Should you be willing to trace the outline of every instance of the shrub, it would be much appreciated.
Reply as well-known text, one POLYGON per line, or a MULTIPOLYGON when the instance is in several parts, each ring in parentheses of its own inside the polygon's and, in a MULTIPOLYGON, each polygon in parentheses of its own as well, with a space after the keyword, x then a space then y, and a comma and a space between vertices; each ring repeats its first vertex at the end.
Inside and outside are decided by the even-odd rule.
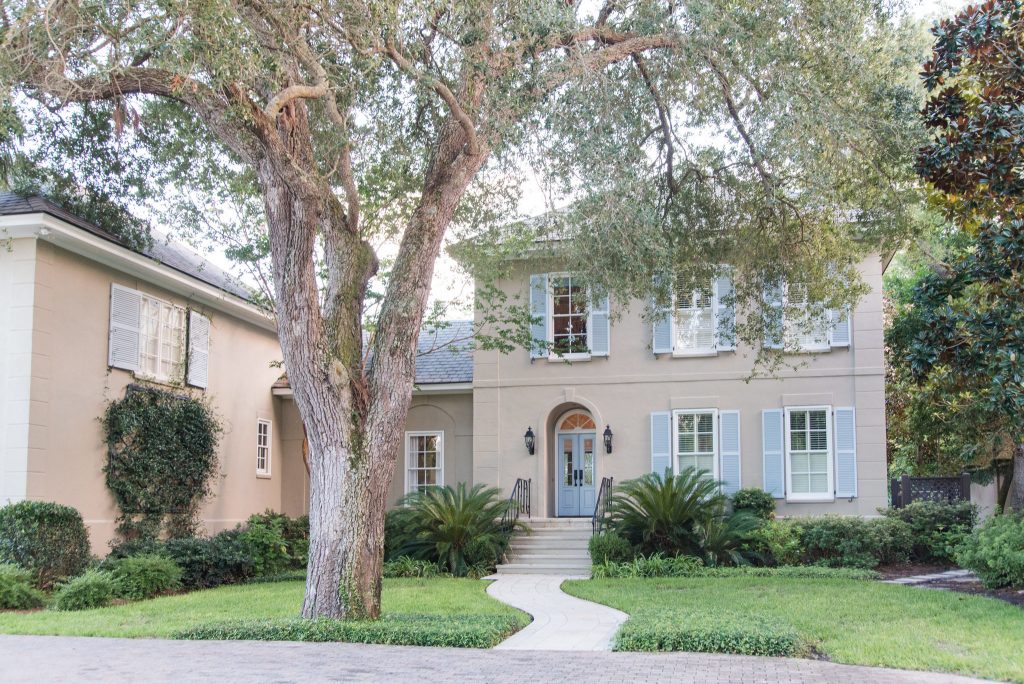
POLYGON ((891 518, 865 519, 855 517, 823 516, 824 517, 802 519, 795 523, 800 532, 801 563, 825 565, 835 567, 873 568, 881 563, 888 564, 908 561, 913 541, 910 525, 900 520, 891 518))
POLYGON ((913 539, 911 559, 918 562, 950 563, 954 561, 956 548, 970 535, 977 521, 977 507, 968 502, 948 503, 944 502, 916 501, 902 508, 894 509, 885 509, 881 511, 888 517, 901 520, 910 526, 913 539))
POLYGON ((769 656, 797 656, 807 651, 796 631, 791 626, 756 615, 719 611, 705 612, 674 614, 664 617, 641 616, 628 620, 619 631, 615 641, 615 651, 681 651, 769 656))
POLYGON ((774 517, 775 507, 775 500, 772 495, 758 488, 747 488, 737 491, 732 497, 732 507, 735 512, 746 511, 764 520, 769 520, 774 517))
POLYGON ((834 568, 819 566, 796 566, 762 567, 752 566, 724 567, 720 566, 712 567, 705 566, 697 557, 685 556, 672 558, 656 555, 649 557, 641 557, 628 562, 595 564, 593 568, 593 578, 683 577, 698 577, 721 578, 749 576, 754 577, 782 577, 796 579, 839 579, 870 580, 879 578, 878 573, 871 570, 855 568, 834 568))
POLYGON ((746 565, 751 561, 752 555, 750 551, 749 543, 758 529, 763 525, 764 521, 747 511, 740 511, 727 515, 723 502, 719 507, 718 512, 710 518, 699 522, 695 527, 701 557, 707 565, 746 565))
POLYGON ((957 562, 977 574, 986 587, 991 588, 1009 587, 1024 588, 1024 513, 991 516, 966 539, 956 552, 957 562))
POLYGON ((697 527, 699 523, 715 516, 724 498, 718 491, 718 484, 706 477, 706 472, 688 468, 676 475, 650 473, 640 478, 624 482, 615 489, 611 501, 611 530, 623 537, 643 554, 662 553, 672 555, 700 553, 701 549, 697 527))
POLYGON ((384 541, 385 548, 384 553, 385 560, 393 560, 399 558, 402 554, 402 550, 406 548, 413 538, 415 532, 414 513, 411 509, 404 507, 398 507, 388 511, 385 516, 384 541))
POLYGON ((442 574, 436 563, 427 560, 417 559, 407 556, 403 556, 390 561, 386 561, 383 566, 383 576, 387 578, 407 578, 412 577, 423 578, 432 577, 442 574))
POLYGON ((490 616, 390 615, 374 621, 351 621, 287 619, 225 622, 202 625, 177 633, 174 638, 196 640, 247 640, 341 642, 475 648, 490 648, 523 626, 524 619, 510 616, 490 616))
POLYGON ((803 560, 803 549, 801 541, 801 528, 796 519, 775 519, 767 522, 755 532, 748 543, 751 549, 751 554, 767 565, 799 565, 803 560))
POLYGON ((243 582, 254 574, 254 564, 242 539, 240 530, 236 529, 222 532, 210 538, 185 538, 168 540, 164 546, 167 554, 182 569, 181 586, 188 590, 207 588, 243 582))
POLYGON ((62 611, 75 611, 108 606, 117 593, 117 584, 110 573, 95 569, 90 569, 84 573, 58 586, 54 596, 54 609, 62 611))
POLYGON ((178 589, 181 582, 182 570, 175 562, 166 556, 151 554, 132 556, 115 561, 112 565, 111 574, 117 584, 118 595, 129 600, 141 600, 178 589))
POLYGON ((266 575, 253 577, 246 582, 250 584, 262 584, 284 582, 305 581, 307 578, 307 573, 304 568, 303 570, 292 570, 277 574, 271 575, 266 575))
POLYGON ((293 519, 285 515, 268 511, 263 514, 250 516, 241 537, 253 561, 254 569, 257 575, 268 575, 279 574, 289 569, 303 568, 307 563, 309 533, 307 516, 293 519))
POLYGON ((455 486, 434 487, 407 495, 401 502, 410 512, 407 524, 409 537, 404 546, 399 549, 399 554, 436 562, 455 576, 466 576, 472 566, 486 565, 492 568, 506 549, 511 532, 501 528, 500 520, 511 504, 501 496, 500 490, 479 484, 467 490, 465 482, 455 486))
POLYGON ((140 555, 167 554, 166 546, 163 541, 150 538, 137 538, 129 540, 123 540, 116 543, 112 544, 110 553, 104 560, 104 564, 108 564, 117 559, 140 555))
POLYGON ((41 607, 44 603, 44 595, 33 584, 34 577, 30 572, 16 565, 9 563, 0 563, 0 609, 18 609, 22 610, 41 607))
POLYGON ((89 564, 90 556, 88 534, 80 514, 73 508, 54 503, 33 501, 23 501, 0 508, 0 563, 13 563, 31 572, 37 585, 46 588, 61 579, 79 574, 89 564))
POLYGON ((588 546, 592 563, 597 564, 608 562, 622 562, 632 560, 635 556, 634 550, 627 540, 612 532, 604 532, 590 538, 588 546))
POLYGON ((704 567, 701 559, 693 556, 680 556, 670 557, 660 554, 653 554, 649 556, 639 556, 629 561, 621 562, 606 561, 593 566, 592 575, 596 578, 632 578, 692 576, 700 569, 704 567))

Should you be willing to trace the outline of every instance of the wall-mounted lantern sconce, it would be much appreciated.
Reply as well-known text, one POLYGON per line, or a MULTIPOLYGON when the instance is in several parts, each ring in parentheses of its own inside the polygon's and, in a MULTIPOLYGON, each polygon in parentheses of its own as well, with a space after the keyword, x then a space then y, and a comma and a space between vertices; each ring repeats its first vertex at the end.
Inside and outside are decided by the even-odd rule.
POLYGON ((524 439, 526 447, 530 455, 535 455, 535 435, 531 427, 529 427, 524 436, 524 439))
POLYGON ((609 426, 607 426, 603 434, 604 445, 606 450, 606 453, 611 454, 612 452, 612 444, 613 434, 609 426))

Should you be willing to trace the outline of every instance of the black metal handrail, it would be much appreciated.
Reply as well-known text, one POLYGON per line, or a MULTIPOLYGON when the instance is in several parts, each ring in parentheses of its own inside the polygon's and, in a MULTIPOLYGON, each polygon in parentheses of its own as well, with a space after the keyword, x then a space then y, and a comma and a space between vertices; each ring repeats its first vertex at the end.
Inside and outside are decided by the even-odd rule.
POLYGON ((611 492, 613 485, 613 478, 609 477, 603 477, 601 483, 595 505, 595 509, 592 520, 592 533, 596 535, 602 532, 606 523, 607 518, 610 512, 611 492))
POLYGON ((517 478, 516 482, 509 498, 509 505, 503 514, 501 522, 501 528, 507 532, 512 530, 522 513, 531 518, 531 508, 530 504, 531 492, 531 479, 517 478))

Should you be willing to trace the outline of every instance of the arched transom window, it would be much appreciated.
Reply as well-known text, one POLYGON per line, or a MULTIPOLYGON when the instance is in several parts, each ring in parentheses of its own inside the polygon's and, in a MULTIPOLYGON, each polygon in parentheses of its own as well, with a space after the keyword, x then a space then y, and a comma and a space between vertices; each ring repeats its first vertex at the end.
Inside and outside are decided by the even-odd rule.
POLYGON ((560 431, 587 430, 592 430, 596 429, 594 421, 588 414, 580 412, 573 412, 566 416, 562 421, 559 428, 560 431))

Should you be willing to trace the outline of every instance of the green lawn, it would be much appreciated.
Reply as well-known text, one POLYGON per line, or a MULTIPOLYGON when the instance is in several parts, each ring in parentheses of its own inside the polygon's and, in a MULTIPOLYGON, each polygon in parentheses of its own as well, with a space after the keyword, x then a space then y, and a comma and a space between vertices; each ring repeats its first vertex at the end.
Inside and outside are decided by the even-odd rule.
MULTIPOLYGON (((304 586, 303 582, 288 582, 238 585, 160 598, 104 608, 75 612, 40 611, 28 613, 0 612, 0 633, 124 637, 172 637, 181 632, 212 623, 228 623, 241 620, 286 620, 297 616, 301 605, 304 586)), ((530 622, 527 615, 491 598, 485 593, 486 583, 479 580, 444 578, 425 579, 384 579, 383 610, 385 618, 396 622, 424 616, 451 616, 450 630, 457 631, 459 618, 474 619, 492 617, 515 623, 518 628, 530 622)))
POLYGON ((736 577, 711 578, 610 579, 566 582, 562 587, 567 593, 620 609, 630 615, 629 623, 638 628, 685 623, 688 614, 708 613, 747 616, 794 629, 814 651, 834 662, 958 673, 1024 683, 1024 609, 993 599, 940 591, 853 580, 736 577))

